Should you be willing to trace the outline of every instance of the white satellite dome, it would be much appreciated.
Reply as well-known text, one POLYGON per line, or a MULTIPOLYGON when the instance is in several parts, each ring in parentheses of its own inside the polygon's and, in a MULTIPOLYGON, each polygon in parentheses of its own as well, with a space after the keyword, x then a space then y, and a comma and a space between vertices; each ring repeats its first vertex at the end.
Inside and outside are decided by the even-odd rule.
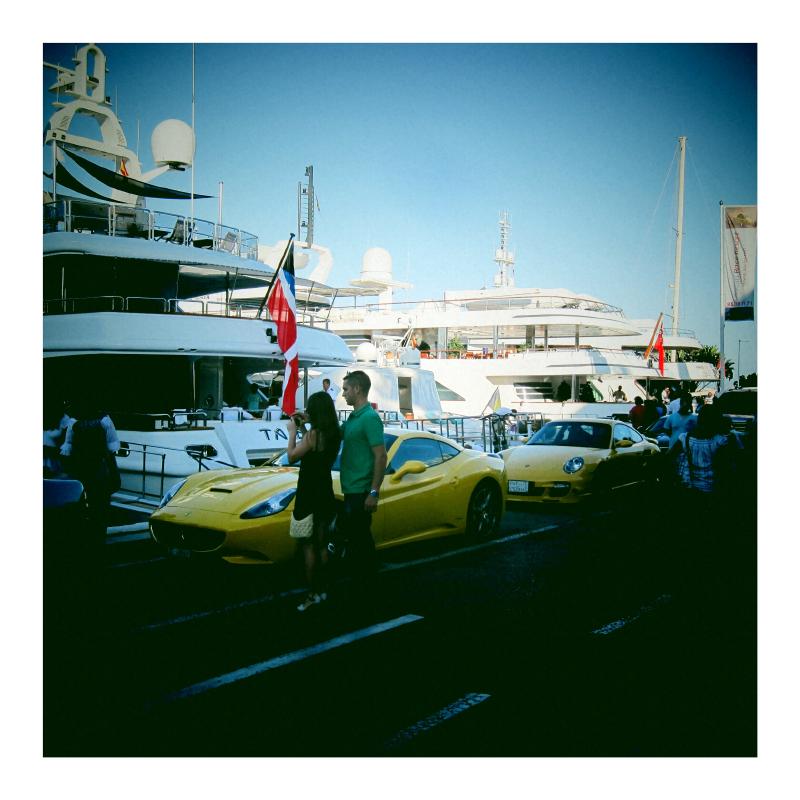
POLYGON ((168 165, 173 167, 184 168, 192 163, 195 147, 195 137, 191 127, 183 121, 175 119, 167 119, 158 124, 151 135, 151 147, 154 159, 159 166, 168 165))
POLYGON ((378 356, 378 351, 375 345, 370 342, 363 342, 358 345, 355 351, 355 358, 357 362, 377 362, 378 356))
POLYGON ((379 247, 374 247, 366 250, 362 258, 362 265, 361 280, 386 281, 392 281, 392 257, 388 251, 379 247))

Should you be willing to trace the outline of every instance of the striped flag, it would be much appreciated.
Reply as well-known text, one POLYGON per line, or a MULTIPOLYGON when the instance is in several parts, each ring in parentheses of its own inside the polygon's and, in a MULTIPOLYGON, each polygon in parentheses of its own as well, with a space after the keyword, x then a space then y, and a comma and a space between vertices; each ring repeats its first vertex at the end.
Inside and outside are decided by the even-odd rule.
POLYGON ((121 159, 120 166, 120 172, 124 177, 128 177, 128 173, 125 161, 121 159))
POLYGON ((283 393, 281 406, 284 413, 291 416, 296 410, 296 393, 299 382, 299 366, 297 342, 297 326, 294 264, 293 257, 293 240, 289 246, 283 265, 279 270, 273 291, 269 294, 268 305, 271 318, 276 323, 278 343, 286 361, 283 385, 283 393))
POLYGON ((663 332, 663 324, 659 331, 659 333, 654 346, 658 352, 659 360, 659 371, 663 378, 664 374, 664 355, 663 332))

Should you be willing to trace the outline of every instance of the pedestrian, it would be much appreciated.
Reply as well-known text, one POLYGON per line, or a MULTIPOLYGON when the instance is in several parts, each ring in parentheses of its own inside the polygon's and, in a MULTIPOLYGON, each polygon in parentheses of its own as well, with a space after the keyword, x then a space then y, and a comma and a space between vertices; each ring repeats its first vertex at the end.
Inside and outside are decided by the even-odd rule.
POLYGON ((287 452, 290 463, 301 462, 293 513, 293 518, 300 521, 312 515, 311 535, 299 540, 303 551, 306 577, 309 588, 307 596, 297 608, 302 612, 327 599, 327 553, 328 533, 335 514, 335 501, 332 484, 331 468, 338 454, 341 437, 338 421, 332 400, 326 392, 316 392, 309 397, 305 413, 297 413, 287 422, 288 440, 287 452), (298 443, 297 439, 298 429, 305 429, 305 422, 310 425, 298 443))
POLYGON ((338 391, 332 387, 330 379, 324 378, 322 382, 323 391, 329 395, 333 401, 335 401, 338 391))
POLYGON ((258 388, 255 384, 251 384, 250 388, 250 392, 246 399, 244 406, 245 409, 253 414, 258 419, 261 415, 261 397, 258 388))
POLYGON ((613 392, 613 400, 616 402, 627 402, 627 397, 620 384, 617 389, 617 390, 613 392))
POLYGON ((657 408, 657 404, 656 400, 652 398, 649 398, 644 401, 644 410, 645 408, 642 424, 643 428, 647 428, 659 419, 659 414, 657 408))
POLYGON ((113 422, 108 414, 99 410, 89 402, 85 401, 76 408, 75 420, 67 430, 64 444, 60 452, 62 456, 68 457, 68 473, 82 483, 85 490, 89 531, 89 543, 98 558, 106 536, 111 495, 120 488, 121 482, 115 456, 120 444, 113 422))
POLYGON ((341 427, 343 441, 340 471, 340 478, 344 501, 337 528, 345 535, 352 565, 359 577, 365 580, 373 573, 376 566, 374 542, 371 533, 371 516, 378 507, 379 493, 386 467, 387 457, 383 434, 383 423, 368 399, 371 382, 367 374, 357 369, 344 377, 342 393, 345 401, 354 408, 341 427))
MULTIPOLYGON (((678 389, 671 393, 671 399, 667 406, 667 413, 670 414, 677 412, 681 406, 681 402, 685 394, 682 390, 678 389)), ((689 394, 689 400, 691 404, 691 397, 689 394)))
POLYGON ((732 457, 731 447, 727 437, 722 434, 718 405, 702 406, 695 427, 681 433, 669 452, 676 480, 672 505, 677 518, 684 521, 678 528, 675 545, 676 567, 687 582, 686 587, 696 600, 698 609, 715 602, 724 596, 725 568, 721 567, 725 554, 719 550, 725 547, 730 532, 722 517, 726 488, 724 478, 727 472, 727 460, 732 457))
POLYGON ((702 406, 695 425, 680 433, 677 440, 670 450, 676 464, 676 469, 680 483, 685 489, 709 495, 720 489, 718 484, 721 465, 722 448, 737 447, 723 432, 720 412, 711 405, 702 406))
POLYGON ((669 414, 664 423, 664 432, 670 436, 670 450, 674 446, 680 435, 692 429, 697 423, 697 417, 692 413, 691 402, 691 395, 681 395, 678 409, 674 412, 669 414))
POLYGON ((661 401, 663 405, 667 406, 671 400, 671 390, 669 386, 666 386, 661 393, 661 401))
POLYGON ((644 422, 646 411, 643 398, 637 395, 634 400, 634 405, 629 412, 629 416, 631 423, 635 429, 640 430, 644 427, 644 422))
POLYGON ((63 477, 65 471, 60 452, 61 448, 65 442, 67 430, 74 421, 68 414, 66 403, 51 403, 45 402, 43 409, 43 474, 45 478, 63 477))

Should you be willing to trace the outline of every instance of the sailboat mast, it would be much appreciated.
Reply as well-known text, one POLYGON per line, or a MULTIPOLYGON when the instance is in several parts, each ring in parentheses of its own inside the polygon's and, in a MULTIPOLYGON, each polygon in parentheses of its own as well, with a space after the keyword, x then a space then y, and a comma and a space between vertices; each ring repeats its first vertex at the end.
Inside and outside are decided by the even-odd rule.
MULTIPOLYGON (((673 321, 672 334, 677 336, 679 328, 680 298, 680 281, 683 231, 684 195, 684 183, 686 136, 679 137, 680 156, 678 198, 675 261, 675 271, 673 289, 673 321)), ((671 351, 671 360, 676 361, 676 350, 671 351)))

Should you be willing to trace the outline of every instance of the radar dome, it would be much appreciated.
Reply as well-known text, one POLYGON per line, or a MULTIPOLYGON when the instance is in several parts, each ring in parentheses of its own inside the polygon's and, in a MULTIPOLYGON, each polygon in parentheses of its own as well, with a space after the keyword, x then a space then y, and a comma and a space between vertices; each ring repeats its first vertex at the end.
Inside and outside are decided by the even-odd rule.
POLYGON ((175 168, 184 168, 192 163, 195 147, 195 140, 194 133, 189 125, 178 119, 167 119, 158 124, 151 135, 151 147, 155 161, 159 166, 168 165, 175 168))
POLYGON ((355 349, 355 358, 357 362, 377 362, 378 356, 378 351, 375 345, 370 342, 363 342, 355 349))
POLYGON ((392 258, 389 252, 382 248, 374 247, 367 250, 362 257, 362 265, 361 280, 391 281, 392 277, 392 258))

